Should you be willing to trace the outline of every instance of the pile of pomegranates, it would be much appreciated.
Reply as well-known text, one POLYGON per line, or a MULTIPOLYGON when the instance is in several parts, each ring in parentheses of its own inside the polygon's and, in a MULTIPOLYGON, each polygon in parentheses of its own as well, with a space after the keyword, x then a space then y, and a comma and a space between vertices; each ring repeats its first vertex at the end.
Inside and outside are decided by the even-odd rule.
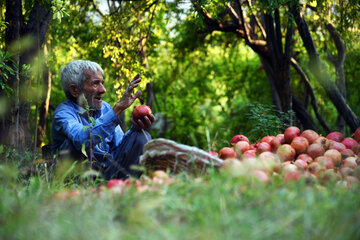
POLYGON ((269 181, 272 175, 276 175, 282 177, 284 181, 298 180, 302 178, 308 178, 321 183, 325 183, 329 181, 335 181, 342 186, 348 187, 358 183, 360 178, 360 127, 350 137, 345 137, 342 133, 335 131, 323 136, 310 129, 302 131, 297 126, 290 126, 284 132, 274 136, 266 136, 256 143, 251 143, 246 136, 240 134, 233 137, 230 142, 230 146, 223 147, 219 150, 218 155, 223 161, 222 168, 233 174, 240 176, 244 174, 250 174, 261 181, 269 181))

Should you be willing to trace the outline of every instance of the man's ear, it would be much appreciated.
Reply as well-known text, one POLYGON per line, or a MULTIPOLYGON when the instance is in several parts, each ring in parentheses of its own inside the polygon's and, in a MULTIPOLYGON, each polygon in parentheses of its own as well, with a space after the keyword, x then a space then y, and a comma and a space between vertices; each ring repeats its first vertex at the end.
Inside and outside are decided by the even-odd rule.
POLYGON ((76 84, 70 84, 69 88, 70 92, 70 93, 75 99, 79 97, 80 93, 80 89, 78 88, 76 84))

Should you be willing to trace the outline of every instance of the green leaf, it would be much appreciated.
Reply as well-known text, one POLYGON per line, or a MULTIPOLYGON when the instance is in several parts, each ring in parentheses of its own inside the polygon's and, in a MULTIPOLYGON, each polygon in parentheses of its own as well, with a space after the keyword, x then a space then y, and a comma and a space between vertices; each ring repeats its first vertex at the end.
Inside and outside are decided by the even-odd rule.
POLYGON ((90 120, 92 124, 92 126, 95 126, 96 122, 94 118, 93 117, 89 117, 90 120))
POLYGON ((84 126, 83 128, 83 132, 84 132, 88 129, 92 127, 90 126, 84 126))

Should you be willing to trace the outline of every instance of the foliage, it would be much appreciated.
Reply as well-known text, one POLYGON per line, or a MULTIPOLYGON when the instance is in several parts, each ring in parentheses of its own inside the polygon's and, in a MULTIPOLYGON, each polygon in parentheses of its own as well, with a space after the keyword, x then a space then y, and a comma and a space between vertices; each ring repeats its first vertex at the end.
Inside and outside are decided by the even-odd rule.
POLYGON ((259 138, 266 136, 274 136, 282 132, 289 126, 288 124, 294 117, 295 113, 291 110, 285 113, 276 110, 275 106, 264 105, 257 103, 249 103, 248 106, 250 110, 250 114, 247 114, 249 120, 252 124, 251 135, 257 138, 254 140, 259 140, 259 138))
MULTIPOLYGON (((115 103, 131 78, 138 72, 142 73, 143 80, 140 89, 144 90, 146 82, 153 83, 155 94, 155 104, 153 112, 166 117, 168 121, 168 128, 163 132, 152 131, 153 138, 161 136, 209 150, 217 150, 228 143, 233 135, 242 133, 257 140, 257 133, 251 128, 255 127, 247 117, 250 113, 247 103, 269 104, 271 100, 270 89, 266 75, 255 53, 250 50, 234 34, 213 32, 210 36, 201 32, 204 26, 193 5, 178 1, 164 2, 144 1, 140 5, 136 2, 121 1, 122 5, 114 5, 108 12, 101 9, 95 9, 91 1, 81 0, 71 0, 65 6, 64 1, 56 1, 55 8, 62 17, 60 22, 55 16, 50 25, 46 43, 48 50, 46 61, 52 76, 51 103, 54 107, 66 99, 61 87, 60 71, 63 66, 73 59, 88 59, 98 62, 105 71, 105 84, 107 91, 103 98, 111 104, 115 103), (146 61, 141 56, 140 40, 146 40, 143 48, 146 54, 146 61), (97 10, 103 11, 101 16, 97 10)), ((358 75, 357 63, 359 44, 353 40, 358 32, 358 6, 349 1, 345 1, 347 8, 335 1, 306 1, 309 5, 318 7, 316 12, 309 7, 304 9, 321 57, 326 60, 325 45, 330 52, 334 52, 334 45, 323 27, 326 21, 330 20, 337 24, 348 48, 345 70, 348 86, 348 101, 355 113, 359 115, 359 107, 357 103, 358 75), (345 30, 352 25, 350 31, 345 30)), ((336 126, 337 112, 318 83, 310 78, 319 104, 319 111, 332 127, 336 126)), ((309 73, 307 65, 308 58, 302 45, 295 34, 293 52, 302 68, 309 73)), ((304 87, 296 73, 292 71, 292 87, 296 96, 306 101, 306 96, 302 95, 304 87)), ((211 12, 220 13, 227 1, 201 1, 211 12)), ((47 144, 51 138, 51 113, 48 118, 47 144)), ((285 1, 260 1, 267 6, 271 6, 265 4, 283 4, 285 1)), ((270 124, 263 131, 273 131, 270 124)), ((328 67, 335 77, 334 69, 327 63, 328 67)), ((126 115, 128 120, 132 109, 128 109, 126 115)), ((30 8, 33 1, 26 1, 30 8)), ((100 7, 100 1, 95 2, 96 6, 100 7)), ((309 105, 308 110, 314 116, 309 105)), ((142 100, 147 96, 145 91, 142 100)))
POLYGON ((15 61, 11 58, 13 56, 8 52, 4 52, 0 50, 0 86, 1 90, 6 92, 5 93, 9 98, 12 92, 13 94, 13 90, 7 83, 8 78, 9 80, 9 75, 15 75, 18 70, 18 67, 15 61))

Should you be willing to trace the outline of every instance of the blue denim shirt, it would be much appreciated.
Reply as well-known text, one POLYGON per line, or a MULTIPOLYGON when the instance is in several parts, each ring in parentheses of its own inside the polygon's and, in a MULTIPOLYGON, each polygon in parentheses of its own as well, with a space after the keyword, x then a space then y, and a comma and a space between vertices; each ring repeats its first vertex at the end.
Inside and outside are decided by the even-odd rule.
POLYGON ((71 100, 68 99, 59 105, 54 112, 52 126, 52 147, 53 153, 58 153, 64 150, 66 150, 70 152, 72 156, 78 156, 82 155, 82 147, 85 146, 87 156, 89 156, 90 142, 90 130, 93 149, 93 161, 99 163, 101 166, 106 167, 110 165, 113 159, 112 153, 121 143, 123 139, 133 131, 132 127, 125 135, 119 126, 120 120, 109 104, 103 101, 101 110, 94 111, 93 116, 95 120, 95 125, 91 128, 84 130, 84 126, 92 126, 91 122, 85 110, 71 100))

